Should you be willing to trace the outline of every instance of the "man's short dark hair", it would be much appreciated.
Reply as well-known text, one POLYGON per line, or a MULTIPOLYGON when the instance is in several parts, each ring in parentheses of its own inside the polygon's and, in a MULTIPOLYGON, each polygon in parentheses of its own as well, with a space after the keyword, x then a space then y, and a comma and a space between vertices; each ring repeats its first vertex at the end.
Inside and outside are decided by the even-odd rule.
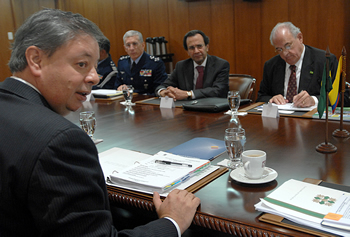
POLYGON ((104 37, 102 37, 99 42, 99 47, 101 51, 102 49, 106 51, 107 54, 109 54, 110 48, 110 42, 108 38, 104 37))
POLYGON ((191 37, 196 35, 197 34, 203 35, 202 36, 204 40, 205 46, 209 44, 209 37, 204 34, 205 33, 199 30, 192 30, 188 32, 184 37, 183 41, 183 45, 186 51, 188 50, 187 43, 187 41, 186 43, 188 37, 191 37))

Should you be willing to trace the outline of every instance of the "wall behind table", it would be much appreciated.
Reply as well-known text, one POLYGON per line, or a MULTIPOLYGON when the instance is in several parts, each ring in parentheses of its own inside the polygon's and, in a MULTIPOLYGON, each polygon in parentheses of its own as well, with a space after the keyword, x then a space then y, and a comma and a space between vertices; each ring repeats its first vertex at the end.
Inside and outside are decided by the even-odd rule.
MULTIPOLYGON (((231 66, 230 73, 243 73, 253 75, 257 80, 255 94, 257 93, 262 76, 264 62, 275 55, 274 50, 269 41, 269 35, 276 22, 291 21, 300 28, 304 36, 304 43, 318 48, 325 49, 329 46, 331 52, 339 58, 343 45, 350 51, 350 0, 256 0, 251 2, 240 0, 108 0, 38 0, 34 1, 16 0, 0 0, 1 5, 6 2, 12 3, 14 28, 22 20, 19 13, 22 5, 23 16, 27 17, 28 10, 35 11, 39 6, 56 7, 61 9, 80 13, 98 25, 111 42, 111 55, 116 63, 121 55, 126 54, 123 48, 122 36, 127 30, 134 29, 142 31, 144 38, 151 37, 164 36, 168 42, 168 53, 174 53, 173 61, 174 67, 177 61, 188 58, 187 52, 183 49, 182 40, 185 33, 192 29, 201 29, 210 37, 210 44, 209 53, 227 59, 231 66)), ((2 73, 4 62, 4 57, 0 57, 1 63, 0 68, 2 73)), ((1 29, 0 41, 4 35, 2 27, 1 29)), ((2 40, 1 56, 4 51, 2 40)), ((348 62, 347 67, 349 72, 350 67, 348 62)), ((6 15, 6 19, 12 17, 6 15)), ((3 14, 0 19, 4 18, 3 14)))
POLYGON ((8 36, 8 32, 12 32, 14 36, 16 30, 24 21, 28 17, 32 14, 44 8, 56 8, 55 0, 0 0, 0 76, 1 74, 0 81, 6 80, 4 79, 12 75, 7 65, 11 55, 10 47, 13 40, 9 40, 8 36))

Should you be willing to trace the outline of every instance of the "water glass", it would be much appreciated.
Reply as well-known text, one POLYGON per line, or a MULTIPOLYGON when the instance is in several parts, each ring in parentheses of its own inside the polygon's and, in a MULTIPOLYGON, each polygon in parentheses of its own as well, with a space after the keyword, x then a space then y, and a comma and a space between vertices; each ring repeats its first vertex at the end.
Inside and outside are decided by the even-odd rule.
POLYGON ((232 169, 235 169, 243 166, 242 159, 241 155, 244 150, 244 146, 246 141, 245 131, 243 128, 239 127, 240 128, 229 128, 225 130, 225 138, 224 138, 226 149, 228 153, 229 157, 228 167, 232 169))
POLYGON ((237 114, 238 109, 240 105, 240 95, 239 91, 229 91, 228 94, 227 99, 228 97, 228 101, 231 111, 232 114, 237 114))
POLYGON ((96 120, 94 111, 86 111, 80 113, 80 125, 83 130, 89 135, 92 140, 96 127, 96 120))
POLYGON ((124 105, 133 105, 132 102, 134 87, 133 89, 132 85, 128 85, 123 88, 123 93, 125 101, 124 105))

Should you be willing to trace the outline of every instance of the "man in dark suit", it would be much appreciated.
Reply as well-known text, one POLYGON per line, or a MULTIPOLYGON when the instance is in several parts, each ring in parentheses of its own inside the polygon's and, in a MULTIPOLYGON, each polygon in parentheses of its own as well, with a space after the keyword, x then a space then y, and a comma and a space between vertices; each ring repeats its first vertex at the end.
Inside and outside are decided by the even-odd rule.
POLYGON ((229 86, 229 73, 230 67, 227 61, 218 57, 209 55, 207 53, 209 49, 209 39, 201 30, 192 30, 185 35, 183 42, 183 46, 188 53, 190 58, 177 63, 175 69, 168 79, 156 89, 156 94, 161 97, 167 96, 176 99, 174 100, 197 99, 205 97, 227 97, 229 86))
POLYGON ((148 54, 144 51, 145 45, 142 34, 139 32, 134 30, 130 30, 125 33, 123 37, 124 44, 124 48, 128 55, 120 57, 118 64, 118 72, 115 84, 115 88, 118 90, 122 90, 128 85, 132 85, 135 93, 143 94, 154 95, 155 88, 159 86, 163 82, 167 79, 167 74, 165 71, 165 65, 163 61, 158 57, 153 56, 148 54))
MULTIPOLYGON (((295 27, 292 23, 288 22, 278 23, 271 32, 270 41, 275 48, 278 55, 265 62, 264 69, 263 79, 260 85, 257 101, 268 102, 272 102, 278 104, 292 103, 298 107, 309 107, 317 104, 320 93, 321 84, 324 67, 326 60, 325 51, 309 46, 303 44, 303 36, 299 28, 295 27)), ((335 55, 331 54, 330 59, 330 67, 332 78, 334 79, 338 64, 335 55)))
MULTIPOLYGON (((80 15, 53 9, 46 9, 33 14, 17 31, 9 64, 13 76, 0 83, 0 165, 0 236, 118 236, 117 230, 113 226, 104 176, 99 163, 97 149, 90 137, 77 126, 62 116, 81 107, 91 89, 99 80, 95 67, 99 58, 99 50, 98 41, 104 36, 97 26, 80 15)), ((188 228, 200 202, 198 198, 184 190, 173 190, 165 200, 161 201, 159 194, 155 192, 153 199, 159 219, 131 230, 123 230, 118 233, 124 236, 178 236, 188 228)))

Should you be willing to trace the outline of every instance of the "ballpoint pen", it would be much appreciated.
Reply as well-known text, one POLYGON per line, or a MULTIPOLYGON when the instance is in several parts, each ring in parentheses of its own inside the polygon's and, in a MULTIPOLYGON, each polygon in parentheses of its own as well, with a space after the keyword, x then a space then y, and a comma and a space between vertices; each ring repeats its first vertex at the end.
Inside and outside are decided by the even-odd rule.
POLYGON ((192 165, 190 164, 181 163, 177 162, 174 162, 162 160, 155 160, 155 163, 170 165, 179 165, 183 166, 192 167, 192 165))

